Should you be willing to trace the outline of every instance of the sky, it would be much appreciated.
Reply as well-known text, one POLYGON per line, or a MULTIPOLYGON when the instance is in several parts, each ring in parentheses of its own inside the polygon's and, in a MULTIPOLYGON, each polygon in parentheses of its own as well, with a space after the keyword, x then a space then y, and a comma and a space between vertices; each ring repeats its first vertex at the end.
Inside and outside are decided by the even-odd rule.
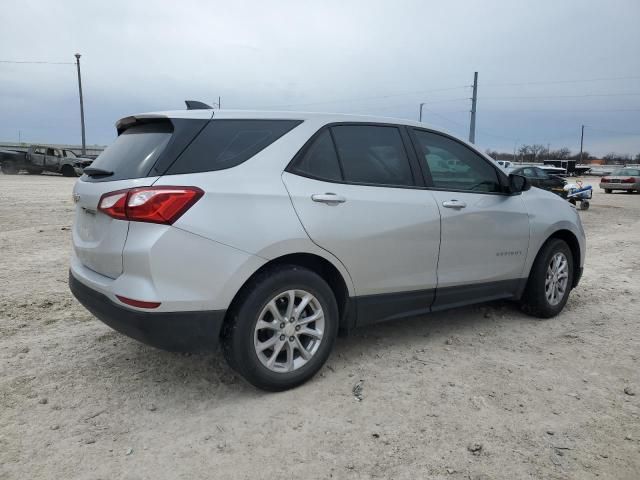
POLYGON ((473 71, 479 71, 476 145, 511 152, 518 145, 535 143, 579 151, 581 124, 585 125, 584 149, 599 156, 610 152, 640 154, 640 0, 454 0, 447 2, 426 0, 204 1, 85 1, 3 0, 0 35, 0 142, 80 143, 80 121, 75 53, 80 52, 88 144, 109 144, 115 137, 114 121, 131 113, 184 108, 185 98, 214 103, 220 95, 223 108, 338 112, 417 119, 419 104, 424 102, 423 121, 467 139, 473 71), (70 64, 4 63, 17 61, 66 62, 70 64))

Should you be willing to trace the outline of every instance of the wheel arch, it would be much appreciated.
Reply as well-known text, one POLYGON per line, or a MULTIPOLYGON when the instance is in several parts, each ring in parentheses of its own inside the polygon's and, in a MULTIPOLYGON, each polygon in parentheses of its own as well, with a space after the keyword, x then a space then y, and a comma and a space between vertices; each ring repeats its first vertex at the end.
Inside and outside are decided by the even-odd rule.
POLYGON ((567 229, 557 230, 547 237, 545 241, 541 244, 536 255, 536 259, 545 245, 551 240, 556 239, 563 240, 569 247, 572 254, 574 267, 572 283, 572 288, 576 286, 580 278, 580 269, 581 255, 582 255, 580 243, 576 235, 571 231, 567 229))
POLYGON ((293 265, 306 268, 314 272, 326 281, 333 292, 338 306, 340 318, 340 328, 349 328, 354 317, 351 311, 350 292, 348 281, 337 267, 329 260, 315 253, 302 252, 285 254, 270 260, 258 268, 253 274, 249 276, 235 294, 227 311, 227 315, 234 311, 255 278, 272 268, 283 265, 293 265))

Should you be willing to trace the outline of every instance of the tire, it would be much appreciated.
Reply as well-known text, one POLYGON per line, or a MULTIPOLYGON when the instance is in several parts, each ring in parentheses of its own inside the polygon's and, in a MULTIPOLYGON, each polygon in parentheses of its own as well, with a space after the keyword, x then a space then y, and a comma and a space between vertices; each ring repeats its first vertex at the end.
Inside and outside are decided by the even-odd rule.
POLYGON ((34 175, 38 175, 42 173, 43 171, 43 169, 27 169, 28 174, 34 175))
POLYGON ((14 162, 10 161, 6 161, 2 163, 1 170, 3 174, 10 175, 14 175, 19 173, 19 170, 17 166, 14 162))
POLYGON ((225 358, 232 368, 254 386, 267 391, 283 391, 300 385, 314 376, 326 361, 334 345, 339 325, 339 314, 337 304, 331 288, 319 275, 303 267, 292 265, 282 265, 262 272, 245 287, 233 303, 223 331, 222 345, 225 358), (296 321, 288 322, 287 309, 290 302, 288 294, 294 291, 294 305, 300 305, 298 296, 306 298, 303 294, 310 294, 312 299, 299 315, 300 321, 318 314, 318 321, 299 326, 296 321), (320 340, 304 335, 304 331, 322 332, 320 340), (259 353, 258 341, 265 344, 275 342, 275 346, 264 349, 259 353), (304 359, 297 345, 304 347, 306 352, 313 351, 308 359, 304 359), (266 328, 257 329, 258 320, 263 320, 262 325, 270 325, 266 328), (278 309, 278 317, 272 313, 269 304, 278 309), (271 368, 267 365, 275 354, 271 368), (319 313, 323 314, 322 326, 319 313))
POLYGON ((77 176, 74 169, 69 165, 64 165, 61 170, 62 175, 65 177, 73 177, 77 176))
POLYGON ((612 193, 612 190, 610 189, 604 189, 604 191, 607 195, 608 194, 612 193))
MULTIPOLYGON (((555 238, 545 243, 538 254, 531 270, 524 293, 520 301, 522 310, 527 314, 541 318, 552 318, 562 311, 568 299, 572 286, 574 275, 573 254, 565 241, 555 238), (547 294, 546 288, 548 270, 552 267, 551 261, 559 255, 563 256, 566 261, 566 283, 560 295, 550 299, 547 294)), ((553 291, 553 279, 551 285, 549 291, 553 291)), ((562 286, 561 280, 558 287, 562 286)))

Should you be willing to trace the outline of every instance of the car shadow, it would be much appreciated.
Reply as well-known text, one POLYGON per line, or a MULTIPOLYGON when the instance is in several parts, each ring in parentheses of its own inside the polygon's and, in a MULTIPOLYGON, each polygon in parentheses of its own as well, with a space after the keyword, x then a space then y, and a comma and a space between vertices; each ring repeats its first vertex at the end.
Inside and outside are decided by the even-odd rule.
MULTIPOLYGON (((220 349, 212 353, 179 353, 162 351, 142 344, 116 332, 109 330, 93 340, 99 345, 99 351, 76 368, 79 374, 96 378, 109 377, 109 382, 114 388, 128 390, 134 388, 145 396, 156 398, 161 397, 174 397, 193 400, 204 400, 232 398, 256 398, 265 394, 247 383, 227 365, 220 349)), ((387 350, 428 349, 467 335, 485 334, 505 323, 517 320, 532 322, 539 321, 521 313, 513 302, 497 301, 489 303, 372 325, 355 329, 347 336, 338 338, 334 350, 322 371, 333 370, 337 364, 342 369, 353 369, 367 356, 383 347, 387 350)))

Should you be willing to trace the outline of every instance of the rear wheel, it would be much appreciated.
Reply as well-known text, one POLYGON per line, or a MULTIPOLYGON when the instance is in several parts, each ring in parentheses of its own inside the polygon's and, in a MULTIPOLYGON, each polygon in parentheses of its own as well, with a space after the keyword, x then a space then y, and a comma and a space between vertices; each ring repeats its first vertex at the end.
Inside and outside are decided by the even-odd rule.
POLYGON ((572 253, 565 241, 556 238, 548 241, 541 249, 533 265, 521 303, 522 310, 526 313, 541 318, 549 318, 558 314, 565 306, 571 289, 574 271, 573 258, 572 253))
POLYGON ((64 165, 61 170, 62 175, 66 177, 75 177, 76 175, 76 173, 74 169, 69 165, 64 165))
POLYGON ((326 361, 333 347, 337 333, 339 315, 336 301, 331 289, 319 275, 300 266, 289 265, 276 267, 262 273, 246 287, 230 313, 223 335, 223 352, 230 366, 256 387, 270 391, 280 391, 296 387, 313 377, 326 361))
POLYGON ((604 191, 607 195, 608 194, 612 193, 612 189, 604 189, 604 191))
POLYGON ((3 174, 11 175, 18 174, 19 170, 14 162, 10 161, 6 161, 2 163, 1 170, 3 174))

